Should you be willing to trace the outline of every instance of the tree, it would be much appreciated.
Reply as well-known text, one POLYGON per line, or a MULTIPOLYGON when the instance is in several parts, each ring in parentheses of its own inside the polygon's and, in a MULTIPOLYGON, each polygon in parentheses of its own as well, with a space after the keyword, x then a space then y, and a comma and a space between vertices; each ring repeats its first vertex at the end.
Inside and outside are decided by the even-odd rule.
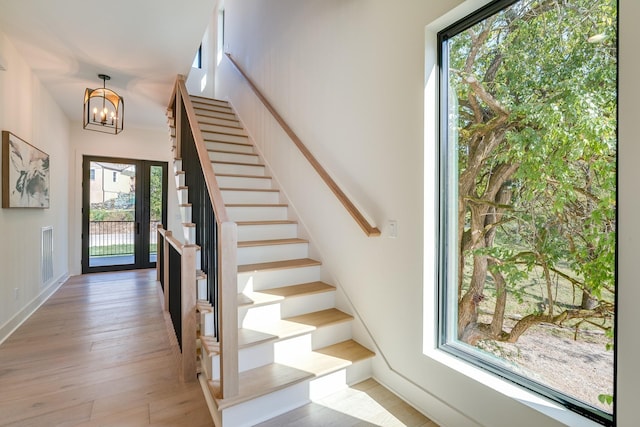
POLYGON ((458 339, 473 345, 484 339, 514 342, 533 325, 542 323, 559 324, 571 320, 606 325, 601 321, 613 317, 616 223, 616 79, 615 0, 523 0, 448 40, 449 56, 450 117, 456 117, 458 172, 457 215, 458 256, 458 339), (538 309, 524 316, 509 329, 505 325, 507 297, 520 294, 522 281, 534 273, 542 276, 545 285, 541 291, 543 300, 538 309), (580 292, 581 301, 572 307, 559 307, 554 298, 554 285, 560 279, 580 292), (495 287, 495 302, 488 322, 479 317, 489 279, 495 287))
POLYGON ((163 169, 159 166, 151 166, 150 171, 150 216, 151 220, 162 221, 162 175, 163 169))

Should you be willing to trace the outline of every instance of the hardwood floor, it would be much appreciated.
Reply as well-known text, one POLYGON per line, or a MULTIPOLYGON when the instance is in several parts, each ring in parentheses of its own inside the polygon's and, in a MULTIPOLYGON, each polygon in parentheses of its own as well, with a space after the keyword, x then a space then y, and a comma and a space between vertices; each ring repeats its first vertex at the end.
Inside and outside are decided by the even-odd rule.
POLYGON ((214 426, 198 383, 185 384, 180 382, 168 336, 155 282, 155 269, 125 272, 96 274, 72 277, 28 320, 0 347, 0 426, 7 426, 214 426))
POLYGON ((375 426, 390 427, 439 427, 435 423, 424 416, 374 380, 370 379, 318 401, 297 409, 258 425, 260 427, 371 427, 375 426))
MULTIPOLYGON (((213 425, 198 382, 187 384, 180 382, 161 307, 155 277, 155 269, 93 274, 73 277, 66 283, 0 347, 0 426, 22 427, 79 426, 183 426, 196 427, 213 425)), ((321 400, 297 409, 260 425, 264 427, 369 426, 400 427, 438 427, 372 379, 321 400)))

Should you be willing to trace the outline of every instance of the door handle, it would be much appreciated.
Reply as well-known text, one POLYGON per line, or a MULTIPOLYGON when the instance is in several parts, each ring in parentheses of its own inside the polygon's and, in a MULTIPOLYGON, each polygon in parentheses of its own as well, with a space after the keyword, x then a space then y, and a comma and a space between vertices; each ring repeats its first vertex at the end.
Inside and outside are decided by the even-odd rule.
POLYGON ((140 233, 140 222, 137 222, 136 225, 136 234, 139 235, 140 233))

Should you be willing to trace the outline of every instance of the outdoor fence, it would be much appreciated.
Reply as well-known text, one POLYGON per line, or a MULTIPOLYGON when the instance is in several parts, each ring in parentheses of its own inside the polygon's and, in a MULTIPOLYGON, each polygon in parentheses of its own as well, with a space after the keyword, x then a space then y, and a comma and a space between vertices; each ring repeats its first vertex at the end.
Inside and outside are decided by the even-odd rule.
MULTIPOLYGON (((134 252, 134 246, 136 234, 136 222, 132 221, 90 221, 89 234, 90 238, 89 247, 91 256, 105 256, 132 255, 134 252)), ((151 221, 149 232, 150 253, 156 253, 157 249, 157 237, 156 228, 159 223, 158 221, 151 221)))

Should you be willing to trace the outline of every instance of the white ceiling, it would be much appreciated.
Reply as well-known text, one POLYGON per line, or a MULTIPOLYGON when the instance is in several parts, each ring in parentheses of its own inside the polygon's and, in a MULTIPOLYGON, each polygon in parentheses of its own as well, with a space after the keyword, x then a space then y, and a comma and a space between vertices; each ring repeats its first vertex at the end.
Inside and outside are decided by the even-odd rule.
POLYGON ((102 82, 97 75, 102 73, 112 76, 106 85, 124 98, 125 110, 124 127, 151 128, 166 126, 165 112, 177 74, 187 74, 213 12, 216 0, 0 0, 0 32, 7 35, 16 48, 73 123, 81 121, 83 96, 86 88, 102 87, 102 82))

